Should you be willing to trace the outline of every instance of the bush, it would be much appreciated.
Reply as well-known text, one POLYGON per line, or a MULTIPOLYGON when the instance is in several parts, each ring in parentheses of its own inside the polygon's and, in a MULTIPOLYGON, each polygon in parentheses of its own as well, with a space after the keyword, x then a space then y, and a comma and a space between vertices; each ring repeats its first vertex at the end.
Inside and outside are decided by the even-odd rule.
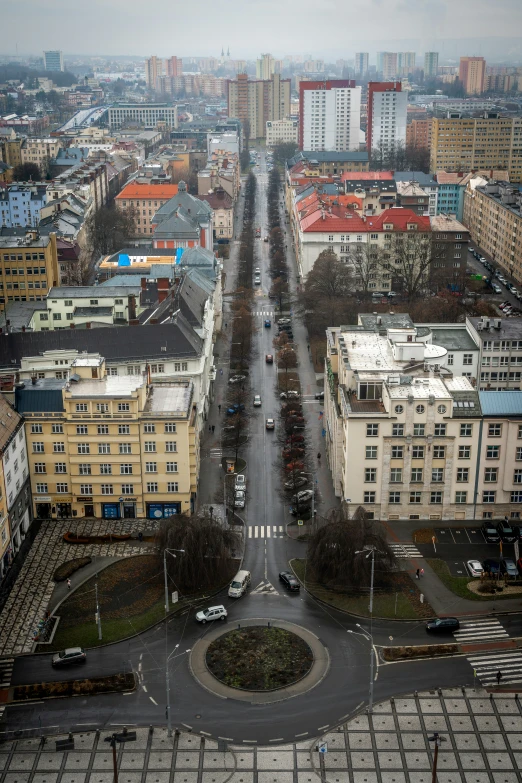
POLYGON ((69 578, 79 569, 92 562, 91 557, 85 556, 87 557, 78 558, 68 561, 59 566, 55 571, 53 576, 54 582, 62 582, 69 578))

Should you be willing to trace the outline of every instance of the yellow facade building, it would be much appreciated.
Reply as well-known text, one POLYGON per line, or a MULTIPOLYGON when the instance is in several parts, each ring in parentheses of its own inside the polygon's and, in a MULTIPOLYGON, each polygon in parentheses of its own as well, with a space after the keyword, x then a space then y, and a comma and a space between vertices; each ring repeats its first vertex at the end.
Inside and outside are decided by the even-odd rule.
POLYGON ((488 112, 481 118, 461 117, 457 115, 443 119, 433 118, 432 125, 430 167, 431 173, 440 170, 451 172, 464 172, 499 169, 508 170, 511 182, 522 182, 522 117, 501 117, 497 114, 488 112))
POLYGON ((91 356, 77 358, 72 364, 68 380, 35 378, 16 390, 15 406, 25 418, 35 517, 44 518, 93 517, 109 519, 134 518, 156 519, 193 511, 199 474, 199 438, 192 380, 151 384, 149 374, 126 377, 107 375, 105 359, 91 356))
POLYGON ((59 285, 59 277, 56 234, 52 233, 48 236, 40 237, 37 231, 29 231, 25 237, 10 236, 0 237, 0 312, 4 310, 6 303, 17 301, 43 301, 52 287, 59 285))

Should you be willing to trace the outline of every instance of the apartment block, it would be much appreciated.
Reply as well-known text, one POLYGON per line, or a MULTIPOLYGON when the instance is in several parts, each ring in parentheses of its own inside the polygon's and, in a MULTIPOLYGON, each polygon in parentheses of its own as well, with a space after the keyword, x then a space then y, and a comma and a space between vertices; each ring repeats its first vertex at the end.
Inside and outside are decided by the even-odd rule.
POLYGON ((367 130, 366 137, 367 148, 370 153, 372 149, 382 148, 384 151, 395 144, 405 144, 406 140, 407 112, 408 97, 406 92, 402 92, 402 86, 400 82, 370 82, 368 86, 367 130))
POLYGON ((522 286, 522 198, 519 188, 508 183, 478 176, 469 180, 464 194, 463 213, 463 221, 470 230, 472 240, 493 258, 500 268, 522 286))
POLYGON ((178 185, 164 182, 155 184, 131 182, 116 196, 115 201, 117 208, 123 211, 131 211, 135 214, 136 235, 146 235, 150 236, 153 232, 152 223, 153 218, 158 209, 165 204, 178 193, 178 185))
POLYGON ((299 123, 297 119, 289 118, 278 120, 273 120, 267 121, 266 128, 266 145, 268 149, 282 143, 298 143, 299 127, 299 123))
POLYGON ((128 125, 138 125, 153 128, 157 127, 158 123, 163 123, 169 128, 176 129, 178 125, 177 114, 177 107, 166 103, 136 104, 128 103, 126 104, 116 104, 108 108, 108 123, 111 130, 119 129, 128 125))
POLYGON ((281 79, 280 74, 273 74, 270 80, 249 80, 247 73, 237 75, 236 80, 227 80, 227 113, 230 118, 239 119, 243 124, 248 121, 250 129, 250 139, 265 138, 267 121, 284 119, 290 115, 291 79, 281 79))
POLYGON ((164 61, 156 56, 152 56, 146 60, 145 67, 145 73, 147 85, 150 89, 155 90, 156 88, 158 79, 165 74, 165 66, 164 61))
POLYGON ((402 52, 397 53, 397 75, 402 77, 411 75, 414 71, 416 66, 416 53, 412 51, 402 52))
POLYGON ((260 80, 270 80, 275 72, 275 61, 272 55, 267 53, 268 54, 262 54, 260 58, 256 60, 256 78, 260 80))
POLYGON ((439 281, 441 287, 460 292, 465 289, 466 279, 466 267, 470 237, 469 229, 453 217, 445 214, 430 218, 433 242, 433 250, 432 273, 433 279, 439 281))
POLYGON ((0 227, 12 228, 17 227, 38 226, 41 216, 41 211, 47 203, 47 184, 41 183, 15 183, 0 191, 0 227))
POLYGON ((431 145, 432 123, 432 118, 427 119, 414 119, 406 126, 406 146, 426 149, 430 149, 431 145))
POLYGON ((193 511, 199 475, 199 434, 195 426, 196 418, 192 400, 194 387, 190 381, 150 384, 147 375, 119 378, 106 375, 104 358, 80 358, 72 363, 73 377, 68 381, 34 379, 28 384, 16 388, 15 403, 18 412, 24 416, 33 488, 35 517, 46 519, 77 516, 111 519, 128 518, 156 519, 193 511))
POLYGON ((479 362, 480 376, 478 384, 480 389, 485 392, 496 391, 520 391, 522 387, 522 326, 518 319, 476 317, 466 319, 467 329, 475 342, 479 347, 479 362))
POLYGON ((426 52, 424 56, 424 78, 435 78, 438 74, 438 68, 439 52, 426 52))
POLYGON ((0 238, 0 311, 3 311, 7 303, 43 300, 52 287, 58 285, 59 277, 56 234, 51 232, 48 236, 40 237, 37 231, 30 231, 23 237, 8 236, 0 238))
POLYGON ((358 77, 364 76, 368 72, 369 68, 369 52, 359 52, 355 54, 354 70, 355 68, 355 76, 358 77))
POLYGON ((462 83, 465 91, 467 95, 481 94, 485 88, 486 60, 482 57, 461 57, 459 68, 459 79, 462 83))
POLYGON ((51 50, 47 51, 44 51, 44 67, 46 71, 64 71, 64 65, 63 52, 59 50, 51 50))
POLYGON ((39 168, 42 175, 44 176, 48 173, 52 159, 56 158, 63 146, 62 142, 58 139, 52 138, 26 138, 21 148, 21 163, 35 163, 39 168))
POLYGON ((377 52, 377 73, 382 75, 384 81, 396 78, 398 74, 398 54, 395 52, 377 52))
POLYGON ((512 182, 522 182, 522 117, 504 117, 492 112, 486 112, 482 118, 463 117, 457 114, 451 115, 444 119, 433 118, 430 164, 430 170, 434 172, 440 170, 448 172, 469 172, 483 170, 501 169, 507 171, 512 182))
POLYGON ((361 87, 357 87, 354 80, 326 80, 322 81, 300 81, 299 88, 300 109, 299 114, 299 145, 301 149, 325 151, 330 150, 335 151, 358 150, 360 145, 360 127, 361 87))

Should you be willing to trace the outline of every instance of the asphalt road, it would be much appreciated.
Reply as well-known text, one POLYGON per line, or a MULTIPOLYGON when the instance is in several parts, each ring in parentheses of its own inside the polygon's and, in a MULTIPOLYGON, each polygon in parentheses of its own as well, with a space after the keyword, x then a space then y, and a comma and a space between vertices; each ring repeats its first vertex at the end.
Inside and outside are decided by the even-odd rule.
MULTIPOLYGON (((481 294, 487 297, 487 301, 494 305, 497 305, 504 301, 509 301, 512 306, 521 309, 522 305, 520 301, 514 297, 502 283, 495 277, 494 281, 502 290, 502 294, 495 294, 491 289, 491 294, 481 294)), ((491 273, 468 251, 467 268, 478 274, 489 276, 491 273)), ((492 258, 488 254, 483 252, 478 246, 474 245, 475 249, 496 267, 497 266, 492 258)), ((509 281, 509 275, 504 275, 509 281)), ((513 281, 514 285, 517 285, 516 281, 513 281)), ((503 318, 501 311, 499 312, 503 318)))
MULTIPOLYGON (((261 623, 281 619, 307 627, 327 646, 331 659, 330 669, 322 682, 307 694, 266 706, 220 699, 199 686, 189 672, 187 652, 208 629, 195 623, 193 611, 129 640, 89 652, 86 664, 67 671, 52 670, 49 655, 28 656, 15 661, 12 684, 115 673, 131 669, 138 673, 140 685, 136 693, 54 701, 8 708, 4 716, 9 727, 58 726, 68 730, 83 726, 106 728, 113 725, 165 725, 166 703, 165 662, 168 657, 171 682, 171 712, 173 725, 239 741, 280 742, 313 736, 342 721, 367 702, 369 690, 370 642, 353 619, 314 601, 307 593, 289 595, 279 583, 278 572, 288 567, 288 559, 304 555, 304 545, 278 533, 267 536, 267 527, 284 526, 289 519, 287 499, 280 489, 277 434, 265 429, 265 417, 276 417, 279 409, 275 383, 276 367, 265 363, 265 353, 273 353, 272 341, 276 330, 263 328, 265 314, 275 311, 269 299, 268 243, 256 242, 256 265, 261 268, 262 285, 256 293, 257 346, 250 373, 253 394, 262 394, 262 408, 252 409, 249 440, 245 451, 248 499, 245 511, 246 541, 244 567, 252 573, 252 589, 242 600, 232 600, 224 591, 211 602, 225 604, 229 612, 228 623, 232 628, 244 618, 260 618, 261 623)), ((466 684, 472 681, 472 670, 463 658, 377 666, 374 700, 419 689, 466 684)), ((427 636, 422 622, 373 621, 373 644, 425 643, 427 636)), ((267 232, 266 197, 267 174, 263 152, 258 178, 257 221, 263 237, 267 232)), ((314 449, 321 447, 321 425, 317 420, 318 406, 311 400, 305 411, 314 449)), ((307 358, 304 328, 296 323, 294 338, 299 344, 301 361, 307 358)), ((327 471, 322 472, 323 489, 317 502, 331 505, 336 499, 324 480, 327 471)), ((305 391, 311 398, 315 382, 313 368, 307 366, 304 372, 305 391)), ((368 621, 361 621, 362 629, 369 629, 368 621)))
POLYGON ((474 526, 455 526, 434 528, 437 541, 435 547, 431 544, 416 544, 419 551, 426 557, 436 557, 446 561, 451 573, 455 576, 469 576, 465 562, 474 559, 483 562, 487 557, 497 560, 502 556, 516 561, 514 544, 503 544, 501 555, 499 544, 487 543, 479 525, 474 526))

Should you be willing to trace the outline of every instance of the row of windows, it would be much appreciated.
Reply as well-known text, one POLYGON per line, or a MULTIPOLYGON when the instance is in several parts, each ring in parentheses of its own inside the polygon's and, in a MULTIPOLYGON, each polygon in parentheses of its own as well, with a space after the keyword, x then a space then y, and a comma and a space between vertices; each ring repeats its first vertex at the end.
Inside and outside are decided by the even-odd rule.
MULTIPOLYGON (((152 434, 156 434, 156 423, 148 422, 143 425, 143 433, 152 434)), ((96 428, 97 435, 109 435, 109 424, 98 424, 96 428)), ((76 434, 81 435, 89 435, 89 425, 85 424, 76 425, 76 434)), ((122 435, 127 434, 131 434, 131 424, 120 424, 118 427, 118 434, 122 435)), ((176 422, 166 422, 164 425, 164 433, 176 433, 176 422)), ((31 433, 36 434, 43 434, 43 423, 33 423, 31 426, 31 433)), ((64 428, 62 423, 52 423, 52 434, 60 434, 64 432, 64 428)))
MULTIPOLYGON (((91 444, 87 443, 77 443, 77 454, 91 454, 91 444)), ((118 453, 123 454, 129 454, 133 453, 131 443, 120 443, 118 446, 118 453)), ((98 443, 98 454, 111 454, 111 446, 116 444, 104 443, 98 443)), ((38 454, 45 453, 45 446, 44 442, 33 442, 33 452, 38 454)), ((165 444, 165 452, 177 452, 177 441, 167 441, 165 444)), ((65 442, 55 442, 53 445, 53 453, 65 453, 65 442)), ((148 441, 144 441, 144 452, 156 452, 156 442, 148 441)))
POLYGON ((38 260, 45 261, 45 253, 35 253, 27 254, 29 253, 23 255, 18 253, 18 254, 3 255, 1 258, 1 262, 14 261, 34 261, 38 260))
MULTIPOLYGON (((484 482, 489 483, 496 483, 498 480, 498 467, 485 468, 484 475, 484 482)), ((403 479, 403 468, 390 468, 390 483, 402 483, 403 479)), ((424 468, 411 468, 411 474, 410 481, 415 483, 424 481, 424 468)), ((365 483, 376 483, 377 479, 377 468, 365 468, 364 477, 365 483)), ((465 483, 469 482, 469 468, 458 468, 456 476, 457 483, 465 483)), ((444 468, 432 468, 431 475, 431 482, 435 482, 440 483, 444 481, 444 468)), ((522 469, 515 469, 513 476, 513 483, 518 483, 522 484, 522 469)))
MULTIPOLYGON (((121 492, 114 493, 114 484, 101 484, 100 489, 101 495, 112 495, 117 494, 130 495, 134 495, 134 484, 121 484, 121 492)), ((93 496, 93 484, 80 484, 80 495, 93 496)), ((69 485, 66 483, 56 483, 56 494, 69 494, 69 485)), ((156 493, 160 492, 158 482, 148 482, 146 485, 146 493, 156 493)), ((36 483, 36 490, 37 494, 49 494, 48 483, 36 483)), ((172 493, 179 493, 179 486, 178 482, 167 482, 167 492, 172 493)))
MULTIPOLYGON (((502 424, 495 423, 488 425, 487 433, 488 437, 502 437, 502 424)), ((473 431, 473 424, 469 423, 461 423, 459 432, 461 437, 472 437, 473 431)), ((366 424, 366 437, 378 437, 379 433, 379 424, 366 424)), ((425 424, 413 424, 413 437, 422 437, 426 435, 425 424)), ((399 437, 405 434, 405 424, 392 424, 392 436, 399 437)), ((447 424, 434 424, 434 435, 439 436, 446 436, 447 424)), ((518 426, 518 439, 522 439, 522 424, 518 426)), ((395 410, 398 414, 403 412, 403 406, 396 406, 395 410)), ((416 406, 419 408, 424 406, 416 406)))
MULTIPOLYGON (((482 504, 494 504, 496 501, 496 491, 488 490, 484 490, 482 494, 482 504)), ((408 493, 408 503, 413 505, 423 503, 422 491, 413 491, 408 493)), ((443 491, 431 491, 429 497, 429 504, 442 504, 443 500, 443 491)), ((400 504, 404 502, 403 499, 404 495, 399 492, 393 491, 389 493, 389 504, 400 504)), ((455 493, 455 504, 464 504, 468 502, 468 495, 467 491, 459 491, 455 493)), ((366 491, 364 494, 364 504, 375 504, 376 500, 376 491, 366 491)), ((522 502, 522 491, 510 491, 510 503, 518 503, 522 502)))
MULTIPOLYGON (((113 471, 113 465, 110 463, 102 463, 98 465, 100 475, 112 475, 113 471)), ((88 463, 82 463, 78 465, 79 471, 79 475, 92 475, 92 466, 88 463)), ((54 464, 54 473, 59 474, 68 474, 67 463, 58 462, 54 464)), ((33 470, 37 474, 47 474, 47 469, 46 463, 40 462, 36 462, 33 470)), ((145 472, 150 473, 158 473, 157 462, 145 462, 145 472)), ((120 465, 120 474, 133 474, 133 464, 124 463, 120 465)), ((178 462, 166 462, 166 473, 178 473, 178 462)), ((114 466, 117 470, 118 466, 114 466)))

